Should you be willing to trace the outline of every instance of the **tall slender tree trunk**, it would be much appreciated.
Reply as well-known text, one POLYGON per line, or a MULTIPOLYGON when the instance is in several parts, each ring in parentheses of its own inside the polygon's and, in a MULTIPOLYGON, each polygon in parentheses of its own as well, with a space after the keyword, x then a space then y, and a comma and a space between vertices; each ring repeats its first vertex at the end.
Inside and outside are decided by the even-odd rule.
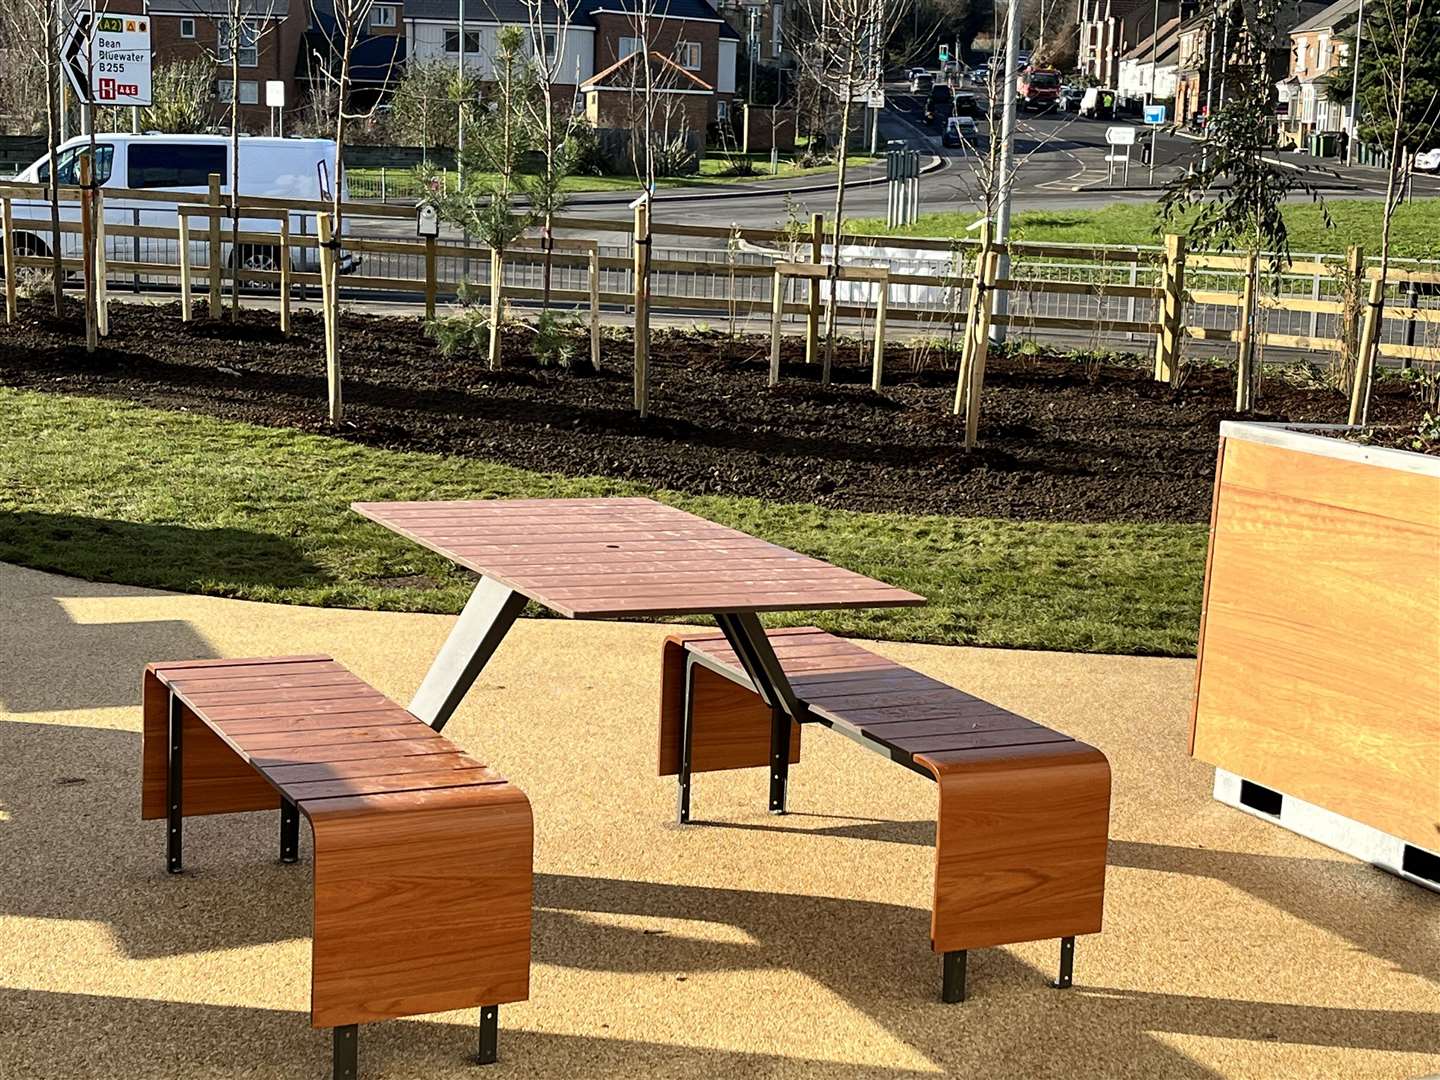
POLYGON ((829 385, 832 375, 837 324, 838 290, 841 261, 841 247, 848 160, 848 140, 852 115, 855 61, 852 56, 844 83, 845 91, 841 111, 838 163, 834 212, 835 229, 829 270, 830 298, 826 319, 826 342, 822 365, 822 385, 829 385))
POLYGON ((64 278, 61 223, 58 195, 58 150, 60 122, 60 107, 58 81, 61 76, 59 68, 59 29, 60 7, 52 1, 46 5, 45 45, 46 49, 46 91, 48 174, 51 236, 52 288, 53 313, 58 319, 63 313, 63 292, 64 278))

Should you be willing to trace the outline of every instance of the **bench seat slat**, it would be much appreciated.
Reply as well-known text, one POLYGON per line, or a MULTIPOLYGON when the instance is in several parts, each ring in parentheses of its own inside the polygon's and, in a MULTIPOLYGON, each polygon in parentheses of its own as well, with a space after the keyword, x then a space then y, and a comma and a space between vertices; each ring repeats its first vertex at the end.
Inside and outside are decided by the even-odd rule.
POLYGON ((324 729, 317 731, 287 732, 274 732, 234 737, 231 741, 243 752, 277 749, 281 748, 335 745, 348 745, 361 742, 382 742, 386 741, 440 739, 440 735, 420 724, 403 724, 324 729))
POLYGON ((430 738, 411 739, 381 742, 359 742, 298 747, 282 747, 252 752, 251 764, 266 770, 274 766, 325 763, 380 758, 388 758, 454 752, 454 744, 447 741, 430 738))
POLYGON ((488 768, 482 766, 465 769, 441 769, 429 772, 396 774, 388 776, 343 778, 336 780, 286 784, 281 786, 286 795, 298 803, 335 797, 348 797, 505 783, 504 778, 488 768))
POLYGON ((180 678, 171 680, 171 685, 177 690, 190 696, 218 692, 237 692, 278 688, 334 686, 355 684, 357 680, 350 673, 335 667, 289 672, 282 676, 244 676, 215 679, 202 679, 180 678))
POLYGON ((219 725, 227 735, 257 734, 271 732, 321 730, 328 728, 351 727, 373 725, 391 725, 408 722, 414 717, 395 706, 386 709, 341 713, 327 713, 314 716, 292 716, 268 717, 252 720, 225 720, 219 725))
POLYGON ((272 679, 283 679, 313 674, 336 673, 350 675, 343 667, 332 661, 300 661, 277 667, 263 664, 247 663, 224 667, 212 667, 193 669, 185 668, 166 672, 165 683, 177 687, 189 687, 199 683, 227 684, 251 679, 262 678, 268 681, 272 679))
POLYGON ((371 776, 382 776, 421 772, 431 772, 454 768, 465 769, 482 767, 486 764, 462 752, 399 756, 345 761, 269 767, 267 773, 273 781, 279 784, 312 782, 371 776))

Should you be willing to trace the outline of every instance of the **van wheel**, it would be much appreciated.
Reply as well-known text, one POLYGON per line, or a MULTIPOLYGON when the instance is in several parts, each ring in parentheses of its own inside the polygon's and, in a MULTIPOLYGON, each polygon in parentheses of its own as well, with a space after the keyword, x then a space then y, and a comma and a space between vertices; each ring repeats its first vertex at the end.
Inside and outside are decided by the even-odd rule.
MULTIPOLYGON (((48 257, 50 253, 49 247, 40 238, 28 233, 18 233, 15 238, 14 249, 17 256, 32 257, 48 257)), ((0 263, 0 281, 4 280, 4 266, 0 263)))
MULTIPOLYGON (((266 245, 240 245, 238 258, 233 260, 240 271, 278 272, 280 265, 280 253, 277 247, 266 245)), ((270 291, 278 289, 278 283, 267 281, 253 281, 245 283, 248 288, 270 291)))

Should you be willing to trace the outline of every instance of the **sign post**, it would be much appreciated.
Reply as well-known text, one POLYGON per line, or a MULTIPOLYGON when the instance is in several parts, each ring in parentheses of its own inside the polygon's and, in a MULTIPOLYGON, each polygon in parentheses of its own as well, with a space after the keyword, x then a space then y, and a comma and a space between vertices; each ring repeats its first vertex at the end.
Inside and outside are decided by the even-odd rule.
POLYGON ((1123 163, 1124 169, 1122 184, 1128 185, 1128 174, 1131 158, 1131 147, 1135 144, 1137 128, 1127 125, 1116 125, 1106 129, 1106 140, 1111 149, 1106 155, 1107 167, 1107 184, 1113 187, 1114 167, 1116 163, 1123 163), (1116 152, 1116 148, 1124 148, 1124 154, 1116 152))
POLYGON ((148 16, 81 12, 72 25, 62 48, 62 66, 79 100, 90 106, 149 106, 152 102, 150 20, 148 16))
POLYGON ((1144 109, 1144 121, 1151 129, 1149 161, 1149 180, 1153 185, 1157 142, 1159 130, 1167 121, 1167 107, 1163 104, 1147 104, 1144 109))

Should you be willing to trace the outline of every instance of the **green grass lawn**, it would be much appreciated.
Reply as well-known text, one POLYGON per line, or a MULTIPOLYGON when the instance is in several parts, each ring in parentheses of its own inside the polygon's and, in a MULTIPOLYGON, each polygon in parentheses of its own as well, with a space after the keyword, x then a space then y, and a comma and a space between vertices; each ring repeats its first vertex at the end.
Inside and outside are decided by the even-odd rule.
MULTIPOLYGON (((708 186, 714 184, 738 184, 834 173, 834 164, 804 167, 782 156, 777 173, 771 174, 768 154, 748 154, 756 170, 752 175, 733 175, 731 161, 718 153, 710 153, 701 160, 699 173, 691 176, 669 177, 659 179, 660 187, 708 186)), ((562 184, 562 189, 569 193, 621 191, 634 192, 640 184, 634 176, 570 176, 562 184)), ((381 169, 364 167, 345 170, 353 198, 378 198, 380 194, 381 169)), ((417 198, 420 194, 420 186, 411 170, 397 168, 385 170, 385 191, 388 198, 417 198)), ((867 155, 856 155, 846 159, 852 168, 878 160, 867 155)))
MULTIPOLYGON (((1024 242, 1132 245, 1157 245, 1163 232, 1156 205, 1124 203, 1093 210, 1036 210, 1016 214, 1011 235, 1024 242)), ((1293 253, 1343 253, 1350 244, 1362 244, 1368 254, 1379 255, 1382 223, 1380 200, 1325 200, 1334 227, 1327 227, 1320 207, 1307 202, 1288 205, 1284 212, 1293 253)), ((1398 257, 1440 258, 1440 199, 1418 199, 1397 209, 1394 222, 1392 254, 1398 257)), ((894 230, 892 234, 939 237, 976 236, 966 230, 979 215, 967 211, 924 214, 915 224, 894 230)), ((847 227, 864 234, 890 234, 882 217, 850 220, 847 227)))
POLYGON ((470 589, 465 576, 449 564, 347 510, 355 500, 653 494, 668 503, 925 595, 928 607, 893 611, 823 613, 774 618, 773 624, 815 622, 841 634, 911 641, 1167 655, 1194 653, 1206 535, 1204 525, 1066 524, 850 512, 740 498, 683 496, 604 479, 566 478, 464 458, 370 448, 333 438, 103 400, 0 389, 8 435, 0 446, 0 560, 95 580, 286 603, 458 612, 470 589))

